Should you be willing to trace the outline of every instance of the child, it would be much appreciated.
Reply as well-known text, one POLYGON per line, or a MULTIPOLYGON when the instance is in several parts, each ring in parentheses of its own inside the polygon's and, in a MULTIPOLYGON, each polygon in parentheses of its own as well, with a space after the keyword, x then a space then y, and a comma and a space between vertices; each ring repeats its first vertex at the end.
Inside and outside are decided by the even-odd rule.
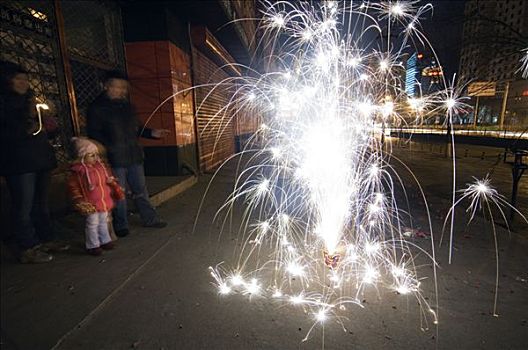
POLYGON ((86 216, 85 234, 86 236, 86 248, 88 253, 96 256, 101 255, 103 249, 108 250, 115 248, 109 233, 108 224, 109 214, 113 208, 115 201, 121 200, 125 198, 124 192, 119 185, 99 156, 99 150, 95 142, 89 139, 75 136, 72 140, 74 144, 78 158, 73 163, 71 167, 71 174, 68 183, 68 185, 75 207, 81 214, 86 216))

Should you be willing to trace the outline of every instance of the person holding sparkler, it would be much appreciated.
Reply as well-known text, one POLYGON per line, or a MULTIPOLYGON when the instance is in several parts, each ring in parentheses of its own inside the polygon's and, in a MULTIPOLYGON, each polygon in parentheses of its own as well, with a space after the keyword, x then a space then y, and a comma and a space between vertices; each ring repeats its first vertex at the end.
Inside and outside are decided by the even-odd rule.
POLYGON ((51 261, 53 257, 49 252, 67 250, 69 245, 54 241, 54 236, 51 225, 48 204, 48 192, 50 181, 50 173, 57 165, 54 151, 48 141, 48 133, 56 129, 56 123, 47 123, 37 118, 37 114, 34 95, 29 86, 28 73, 21 67, 12 62, 0 62, 0 175, 4 176, 10 193, 13 231, 20 262, 25 263, 43 263, 51 261))

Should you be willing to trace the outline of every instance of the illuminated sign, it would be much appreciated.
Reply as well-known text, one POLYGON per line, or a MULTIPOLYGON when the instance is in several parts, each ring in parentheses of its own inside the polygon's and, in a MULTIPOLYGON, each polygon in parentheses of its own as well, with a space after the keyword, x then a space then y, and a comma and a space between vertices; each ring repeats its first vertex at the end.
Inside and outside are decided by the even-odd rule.
POLYGON ((443 74, 442 67, 427 67, 422 70, 422 76, 435 77, 442 76, 443 74))
POLYGON ((483 81, 485 82, 474 82, 468 85, 468 95, 471 96, 495 96, 496 90, 496 84, 493 82, 487 82, 483 81))

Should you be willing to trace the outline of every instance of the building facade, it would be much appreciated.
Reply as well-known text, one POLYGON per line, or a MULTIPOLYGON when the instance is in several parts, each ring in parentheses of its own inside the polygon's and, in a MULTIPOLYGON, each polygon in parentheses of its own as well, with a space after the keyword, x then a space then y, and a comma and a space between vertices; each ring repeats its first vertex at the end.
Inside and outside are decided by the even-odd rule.
POLYGON ((434 56, 430 53, 426 53, 425 50, 420 52, 413 52, 407 59, 405 65, 405 90, 408 97, 416 97, 425 96, 440 91, 442 88, 443 71, 442 66, 438 65, 434 56))
MULTIPOLYGON (((30 86, 39 100, 49 105, 60 126, 60 134, 52 141, 60 166, 54 173, 52 184, 53 195, 51 206, 55 212, 66 210, 68 205, 64 182, 71 156, 70 137, 84 134, 85 118, 88 106, 103 89, 101 79, 107 71, 116 69, 127 71, 131 81, 130 98, 136 106, 140 118, 151 127, 162 127, 171 131, 170 137, 161 141, 143 141, 146 155, 145 168, 149 175, 175 175, 213 170, 238 150, 241 140, 246 139, 259 125, 257 115, 231 115, 223 108, 231 99, 229 90, 212 89, 212 85, 228 77, 235 77, 245 72, 225 66, 234 63, 249 64, 254 53, 256 40, 256 21, 239 21, 219 29, 234 19, 256 18, 255 1, 231 1, 125 2, 86 0, 45 0, 37 1, 25 0, 21 1, 0 1, 0 59, 20 64, 29 72, 30 86), (198 89, 190 89, 198 85, 204 85, 198 89)), ((7 191, 1 190, 2 218, 7 214, 7 191)))
POLYGON ((459 73, 462 78, 494 81, 498 82, 517 79, 519 76, 517 72, 522 55, 521 51, 526 45, 526 39, 528 35, 528 2, 521 0, 495 1, 468 0, 465 9, 465 17, 463 29, 463 40, 459 73))
POLYGON ((473 97, 471 102, 475 108, 468 121, 475 125, 496 126, 514 130, 521 130, 528 126, 528 115, 523 105, 528 104, 528 97, 523 97, 522 92, 528 90, 528 81, 522 78, 520 69, 522 54, 522 50, 526 47, 528 38, 528 2, 523 0, 486 1, 480 0, 468 0, 465 7, 462 46, 459 73, 459 82, 466 84, 474 82, 490 82, 496 89, 495 96, 473 97))
POLYGON ((417 57, 418 53, 415 52, 410 55, 406 62, 405 81, 405 91, 408 97, 417 97, 417 90, 416 88, 418 76, 418 69, 417 64, 418 59, 417 57))
POLYGON ((239 139, 256 130, 258 117, 250 116, 246 118, 225 106, 231 104, 232 94, 235 88, 234 79, 244 73, 241 67, 250 63, 254 50, 256 30, 255 21, 238 21, 231 25, 225 25, 235 19, 255 17, 254 1, 210 1, 204 2, 182 1, 173 3, 163 2, 141 2, 125 4, 123 8, 125 26, 126 58, 131 87, 131 101, 137 106, 140 117, 150 127, 162 127, 171 131, 170 136, 161 142, 144 141, 146 157, 146 173, 152 175, 176 175, 190 170, 194 173, 212 171, 235 153, 239 139), (216 85, 221 82, 228 84, 216 85))

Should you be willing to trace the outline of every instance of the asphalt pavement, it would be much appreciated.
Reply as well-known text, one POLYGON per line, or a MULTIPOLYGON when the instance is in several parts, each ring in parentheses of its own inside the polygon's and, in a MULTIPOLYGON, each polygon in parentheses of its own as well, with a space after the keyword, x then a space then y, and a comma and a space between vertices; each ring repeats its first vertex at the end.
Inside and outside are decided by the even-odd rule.
MULTIPOLYGON (((489 220, 479 214, 468 227, 464 207, 456 211, 454 259, 450 266, 447 262, 447 245, 438 246, 443 220, 451 202, 451 160, 442 156, 442 151, 395 146, 394 155, 410 166, 427 194, 433 222, 433 233, 438 261, 439 325, 421 323, 421 312, 414 297, 398 295, 390 291, 367 289, 362 296, 362 307, 351 307, 343 313, 342 325, 330 319, 321 327, 316 327, 307 341, 302 341, 313 323, 313 318, 300 307, 285 305, 269 299, 239 295, 220 296, 213 284, 207 267, 223 261, 227 264, 236 262, 235 248, 239 242, 236 230, 225 226, 220 237, 221 223, 212 219, 232 190, 235 167, 228 167, 214 179, 204 197, 212 176, 201 176, 198 184, 162 205, 158 210, 170 225, 160 230, 141 228, 136 223, 130 236, 119 240, 117 249, 98 257, 87 256, 82 249, 82 227, 77 219, 65 219, 61 224, 74 244, 71 252, 58 255, 53 263, 42 265, 19 265, 3 248, 1 268, 1 327, 2 349, 313 349, 424 349, 527 349, 528 344, 528 230, 522 224, 514 225, 511 232, 498 225, 500 267, 498 303, 498 318, 492 315, 495 286, 495 253, 489 220)), ((472 148, 477 155, 457 158, 457 181, 461 187, 474 176, 481 177, 490 171, 494 183, 508 195, 509 165, 497 162, 497 155, 481 158, 481 150, 472 148)), ((412 177, 394 162, 408 188, 409 208, 414 213, 415 227, 428 231, 427 216, 416 185, 412 185, 412 177)), ((423 294, 430 301, 434 300, 431 263, 418 253, 419 273, 426 278, 422 281, 423 294)), ((430 236, 409 238, 418 246, 430 250, 430 236)), ((525 211, 528 179, 523 178, 520 198, 521 210, 525 211)), ((239 202, 231 219, 235 228, 243 210, 239 202)), ((500 150, 490 149, 489 154, 500 150)))

